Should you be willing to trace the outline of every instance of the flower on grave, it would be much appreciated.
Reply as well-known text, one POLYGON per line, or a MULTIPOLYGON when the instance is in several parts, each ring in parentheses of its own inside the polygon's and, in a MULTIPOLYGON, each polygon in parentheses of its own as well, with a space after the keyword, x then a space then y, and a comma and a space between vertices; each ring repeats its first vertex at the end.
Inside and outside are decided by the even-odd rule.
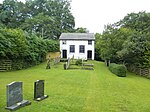
POLYGON ((37 100, 41 100, 41 98, 37 98, 37 100))
POLYGON ((17 102, 17 105, 21 105, 20 101, 18 104, 17 102))

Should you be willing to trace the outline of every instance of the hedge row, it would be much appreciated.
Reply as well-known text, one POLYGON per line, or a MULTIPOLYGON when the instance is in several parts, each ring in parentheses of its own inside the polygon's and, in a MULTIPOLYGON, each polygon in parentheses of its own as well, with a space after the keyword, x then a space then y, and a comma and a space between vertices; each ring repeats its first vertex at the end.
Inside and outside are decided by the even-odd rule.
POLYGON ((47 52, 54 52, 59 51, 59 42, 54 40, 44 39, 41 37, 35 36, 37 35, 33 33, 31 34, 27 33, 20 29, 16 29, 0 28, 0 61, 3 60, 11 60, 12 62, 12 70, 16 70, 30 67, 31 66, 36 65, 46 60, 46 56, 47 52))
POLYGON ((120 77, 126 77, 126 71, 127 71, 125 66, 123 65, 112 63, 109 65, 109 70, 113 73, 120 77))

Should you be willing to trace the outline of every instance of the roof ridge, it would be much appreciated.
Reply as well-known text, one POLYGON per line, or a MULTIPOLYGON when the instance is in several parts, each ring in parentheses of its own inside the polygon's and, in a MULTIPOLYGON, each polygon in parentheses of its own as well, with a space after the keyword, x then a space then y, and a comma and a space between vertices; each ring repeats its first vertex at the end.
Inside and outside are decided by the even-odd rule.
POLYGON ((95 36, 94 33, 63 33, 61 34, 59 39, 62 40, 60 39, 71 40, 95 40, 95 36))

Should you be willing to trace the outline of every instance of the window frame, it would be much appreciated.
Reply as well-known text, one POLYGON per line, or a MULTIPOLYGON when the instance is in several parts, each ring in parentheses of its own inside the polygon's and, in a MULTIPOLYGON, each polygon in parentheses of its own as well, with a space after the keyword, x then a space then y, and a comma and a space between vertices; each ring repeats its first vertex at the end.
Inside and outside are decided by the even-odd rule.
POLYGON ((92 45, 92 40, 88 40, 88 45, 92 45))
POLYGON ((85 53, 85 45, 79 45, 79 53, 85 53))
POLYGON ((75 53, 75 45, 70 45, 69 48, 69 52, 71 53, 75 53))

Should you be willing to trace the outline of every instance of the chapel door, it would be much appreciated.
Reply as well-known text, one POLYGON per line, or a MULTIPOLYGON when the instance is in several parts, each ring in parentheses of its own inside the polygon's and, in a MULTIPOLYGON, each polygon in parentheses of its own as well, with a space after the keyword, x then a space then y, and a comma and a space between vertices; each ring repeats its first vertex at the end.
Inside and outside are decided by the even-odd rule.
POLYGON ((89 50, 87 52, 87 59, 90 59, 91 61, 92 57, 92 52, 93 51, 89 50))
POLYGON ((67 58, 67 50, 63 50, 62 53, 62 58, 67 58))

